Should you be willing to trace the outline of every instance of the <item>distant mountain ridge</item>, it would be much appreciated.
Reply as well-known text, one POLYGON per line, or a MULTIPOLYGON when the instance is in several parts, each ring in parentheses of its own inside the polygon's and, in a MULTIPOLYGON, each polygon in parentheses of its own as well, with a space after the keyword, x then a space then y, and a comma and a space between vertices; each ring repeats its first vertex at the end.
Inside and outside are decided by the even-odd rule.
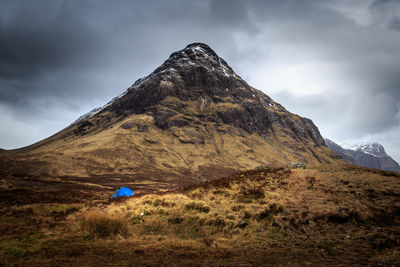
POLYGON ((359 151, 364 153, 369 154, 376 157, 385 157, 389 156, 386 153, 384 148, 381 144, 369 142, 363 142, 365 143, 361 143, 353 145, 344 146, 344 148, 350 150, 355 151, 359 151))
POLYGON ((358 165, 365 167, 378 169, 395 171, 400 172, 400 165, 392 158, 386 153, 384 147, 380 144, 371 142, 367 142, 351 145, 345 145, 341 146, 329 139, 325 139, 325 144, 332 150, 338 154, 343 158, 349 162, 358 165))

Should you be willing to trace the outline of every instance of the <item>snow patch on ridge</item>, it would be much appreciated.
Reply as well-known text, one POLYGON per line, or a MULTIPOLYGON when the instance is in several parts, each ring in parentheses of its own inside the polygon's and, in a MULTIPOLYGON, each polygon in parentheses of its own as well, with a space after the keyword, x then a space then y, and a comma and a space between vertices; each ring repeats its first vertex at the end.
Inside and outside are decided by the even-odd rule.
MULTIPOLYGON (((129 89, 133 87, 130 87, 130 88, 120 95, 114 98, 106 104, 100 107, 95 108, 83 115, 73 122, 71 125, 73 125, 77 124, 82 121, 88 118, 90 118, 101 112, 103 110, 114 103, 116 101, 126 95, 129 89)), ((138 82, 140 80, 139 78, 138 82)))
POLYGON ((368 142, 364 142, 362 143, 351 145, 342 145, 343 148, 354 151, 360 151, 373 156, 378 157, 386 157, 387 155, 385 151, 383 146, 377 143, 368 142))

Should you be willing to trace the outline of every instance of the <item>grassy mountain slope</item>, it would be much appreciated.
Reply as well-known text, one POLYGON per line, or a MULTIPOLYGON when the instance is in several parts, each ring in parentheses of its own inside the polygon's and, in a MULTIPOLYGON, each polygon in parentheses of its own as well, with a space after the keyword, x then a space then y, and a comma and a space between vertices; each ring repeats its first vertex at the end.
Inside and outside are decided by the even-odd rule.
POLYGON ((327 163, 331 160, 328 156, 333 155, 325 146, 314 147, 311 140, 306 144, 299 144, 279 134, 275 141, 268 142, 256 134, 249 134, 228 126, 216 128, 212 124, 190 132, 190 127, 176 128, 166 131, 154 126, 152 117, 144 115, 133 115, 106 130, 74 139, 65 141, 60 139, 26 153, 5 157, 2 172, 9 174, 15 169, 20 169, 20 176, 39 176, 43 175, 58 176, 86 176, 107 174, 141 176, 152 173, 158 173, 154 179, 168 175, 179 177, 186 173, 195 179, 206 178, 225 174, 224 170, 230 172, 237 169, 249 169, 261 164, 268 164, 274 166, 286 165, 289 161, 299 161, 309 164, 318 164, 320 160, 327 163), (120 126, 132 123, 132 128, 126 130, 120 126), (137 125, 146 126, 146 131, 138 130, 137 125), (197 142, 198 138, 202 138, 202 142, 197 142), (281 143, 286 143, 286 147, 282 147, 281 143), (197 135, 199 132, 204 135, 197 135))

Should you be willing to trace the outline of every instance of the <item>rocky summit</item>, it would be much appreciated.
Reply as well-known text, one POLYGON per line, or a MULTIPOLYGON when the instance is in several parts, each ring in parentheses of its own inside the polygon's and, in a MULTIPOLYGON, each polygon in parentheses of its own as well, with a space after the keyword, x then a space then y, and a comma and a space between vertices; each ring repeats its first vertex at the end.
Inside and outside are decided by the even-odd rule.
POLYGON ((158 188, 172 184, 186 184, 227 175, 235 171, 253 168, 259 165, 280 166, 287 165, 291 162, 297 162, 308 165, 327 164, 338 164, 343 162, 338 156, 327 148, 317 128, 311 120, 291 113, 264 93, 250 86, 221 58, 206 44, 194 43, 177 52, 172 53, 164 63, 148 76, 138 80, 120 96, 116 97, 104 106, 95 109, 80 118, 62 131, 42 141, 22 149, 3 152, 0 158, 4 175, 17 175, 64 177, 103 177, 102 181, 111 177, 128 180, 147 188, 156 183, 158 188))

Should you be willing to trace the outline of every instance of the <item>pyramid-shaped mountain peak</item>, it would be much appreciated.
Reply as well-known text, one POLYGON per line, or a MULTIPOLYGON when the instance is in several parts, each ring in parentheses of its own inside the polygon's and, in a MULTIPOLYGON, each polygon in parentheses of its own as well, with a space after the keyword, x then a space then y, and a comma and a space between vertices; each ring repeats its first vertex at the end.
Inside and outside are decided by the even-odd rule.
POLYGON ((187 45, 184 49, 172 53, 169 58, 149 75, 138 80, 120 96, 115 98, 104 106, 93 110, 87 114, 78 119, 74 124, 78 123, 88 117, 92 117, 101 112, 107 110, 119 114, 145 113, 151 109, 158 103, 167 97, 176 97, 184 101, 191 100, 196 101, 201 97, 214 101, 219 102, 225 97, 231 97, 237 100, 245 98, 255 98, 260 97, 269 104, 272 100, 268 97, 262 94, 261 96, 259 91, 252 88, 234 72, 232 68, 207 45, 202 43, 195 43, 187 45))
POLYGON ((220 58, 219 57, 216 53, 211 47, 206 44, 202 43, 192 43, 188 45, 183 49, 180 51, 184 51, 187 52, 195 50, 195 51, 200 53, 206 56, 207 57, 211 57, 216 59, 220 58))
POLYGON ((269 138, 277 134, 274 125, 289 132, 292 137, 301 142, 311 140, 317 145, 323 145, 324 141, 315 125, 308 119, 295 116, 262 92, 250 86, 233 71, 231 67, 211 49, 208 45, 200 43, 193 43, 180 50, 175 52, 159 67, 149 75, 135 82, 125 93, 111 101, 103 107, 95 110, 77 121, 78 127, 77 132, 84 135, 96 128, 100 124, 109 124, 117 120, 122 120, 134 114, 146 114, 152 117, 156 126, 165 130, 174 127, 185 127, 193 124, 202 125, 228 125, 240 129, 249 134, 256 133, 264 138, 269 138), (90 126, 86 123, 90 118, 90 126))
MULTIPOLYGON (((55 135, 22 150, 23 152, 40 151, 42 168, 33 169, 28 166, 15 170, 19 173, 23 170, 31 173, 58 170, 57 175, 87 176, 98 175, 112 175, 112 177, 135 177, 136 181, 150 177, 163 183, 176 183, 180 184, 198 182, 201 177, 215 178, 239 169, 249 169, 261 164, 267 164, 271 166, 282 166, 294 161, 309 164, 315 164, 336 161, 335 156, 327 147, 317 128, 311 120, 291 113, 264 93, 250 86, 233 71, 209 46, 199 43, 193 43, 174 53, 159 67, 149 75, 137 81, 120 96, 115 98, 104 106, 94 110, 55 135)), ((31 152, 32 160, 39 160, 34 158, 37 154, 31 152)))
POLYGON ((228 66, 226 62, 221 58, 217 54, 211 47, 206 44, 202 43, 193 43, 188 45, 183 49, 175 52, 171 54, 168 60, 173 61, 191 61, 192 65, 196 64, 202 64, 206 63, 210 64, 217 63, 220 65, 224 65, 228 66))
POLYGON ((194 43, 188 45, 183 49, 172 53, 168 59, 150 75, 152 77, 161 75, 165 76, 170 75, 174 76, 179 75, 183 76, 183 78, 194 78, 192 77, 187 77, 195 73, 201 72, 207 75, 214 75, 220 80, 237 79, 243 81, 224 60, 217 55, 214 50, 207 45, 202 43, 194 43))

